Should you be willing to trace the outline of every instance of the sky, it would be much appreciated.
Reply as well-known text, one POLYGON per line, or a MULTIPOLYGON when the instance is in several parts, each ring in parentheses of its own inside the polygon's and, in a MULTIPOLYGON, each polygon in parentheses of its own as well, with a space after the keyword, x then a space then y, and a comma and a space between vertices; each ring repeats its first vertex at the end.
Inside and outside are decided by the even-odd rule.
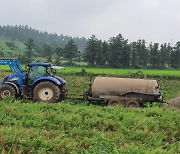
POLYGON ((117 36, 118 34, 122 34, 124 38, 129 40, 130 42, 135 41, 139 39, 145 39, 149 43, 151 42, 166 43, 164 42, 174 44, 178 41, 180 41, 180 0, 0 0, 0 25, 28 25, 35 29, 46 31, 50 33, 54 33, 66 35, 74 37, 84 37, 88 38, 94 35, 99 39, 105 40, 109 40, 109 38, 117 36))

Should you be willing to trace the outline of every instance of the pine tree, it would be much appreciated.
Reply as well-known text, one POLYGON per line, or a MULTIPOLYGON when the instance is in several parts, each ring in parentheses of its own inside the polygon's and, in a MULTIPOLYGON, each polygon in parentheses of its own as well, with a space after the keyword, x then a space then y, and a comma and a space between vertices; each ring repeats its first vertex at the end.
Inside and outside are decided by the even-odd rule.
POLYGON ((65 59, 67 59, 69 65, 70 65, 74 64, 72 62, 74 57, 75 58, 78 51, 78 48, 74 41, 72 39, 69 41, 68 42, 63 51, 63 55, 65 59))
POLYGON ((91 66, 94 66, 96 62, 97 53, 99 49, 99 43, 98 43, 99 41, 96 37, 95 35, 92 35, 88 40, 85 50, 84 56, 84 60, 91 66))
POLYGON ((49 44, 44 44, 43 51, 44 54, 47 59, 47 62, 52 62, 52 59, 53 51, 49 44))
POLYGON ((35 54, 34 50, 35 48, 35 44, 33 39, 31 38, 30 38, 24 43, 26 46, 26 53, 24 58, 26 59, 24 59, 26 63, 28 63, 32 62, 33 58, 33 57, 35 54))
POLYGON ((60 65, 61 64, 60 61, 60 57, 62 57, 63 53, 63 49, 59 47, 58 46, 55 50, 56 55, 56 59, 55 64, 60 65))

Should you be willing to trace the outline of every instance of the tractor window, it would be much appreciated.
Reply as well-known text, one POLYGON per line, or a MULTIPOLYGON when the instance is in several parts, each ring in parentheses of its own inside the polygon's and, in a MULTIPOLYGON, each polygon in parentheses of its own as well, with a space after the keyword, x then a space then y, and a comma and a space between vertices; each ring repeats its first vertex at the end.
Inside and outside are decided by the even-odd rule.
POLYGON ((46 75, 46 68, 42 66, 32 66, 29 71, 29 75, 28 73, 29 77, 29 79, 32 83, 36 78, 43 76, 44 75, 46 75))

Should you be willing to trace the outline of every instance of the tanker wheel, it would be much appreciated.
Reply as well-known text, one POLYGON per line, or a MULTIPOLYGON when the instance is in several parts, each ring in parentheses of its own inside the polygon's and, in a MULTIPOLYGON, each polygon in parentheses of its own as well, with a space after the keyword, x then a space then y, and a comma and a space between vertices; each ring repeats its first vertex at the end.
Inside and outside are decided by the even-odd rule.
POLYGON ((33 98, 35 101, 48 102, 57 102, 59 100, 60 96, 60 90, 58 86, 51 82, 47 81, 43 82, 42 82, 35 86, 33 93, 33 98))
POLYGON ((127 104, 125 106, 129 108, 139 108, 140 106, 139 102, 138 102, 135 100, 131 100, 125 103, 127 104))
POLYGON ((124 106, 124 104, 118 100, 110 100, 108 103, 109 106, 118 106, 119 105, 124 106))
POLYGON ((11 97, 16 97, 17 95, 16 89, 12 86, 7 84, 4 84, 0 89, 0 98, 11 97))

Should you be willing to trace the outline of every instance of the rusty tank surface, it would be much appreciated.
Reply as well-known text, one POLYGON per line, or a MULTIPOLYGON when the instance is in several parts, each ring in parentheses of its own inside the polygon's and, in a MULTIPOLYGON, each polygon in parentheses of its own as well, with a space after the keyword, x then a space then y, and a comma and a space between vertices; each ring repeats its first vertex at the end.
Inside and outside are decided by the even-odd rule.
POLYGON ((156 80, 138 79, 125 78, 105 77, 96 77, 92 83, 89 94, 89 99, 97 99, 106 101, 110 104, 108 105, 116 104, 120 103, 126 106, 138 107, 142 104, 146 102, 161 102, 162 100, 162 95, 160 92, 159 88, 160 88, 158 83, 156 80))

